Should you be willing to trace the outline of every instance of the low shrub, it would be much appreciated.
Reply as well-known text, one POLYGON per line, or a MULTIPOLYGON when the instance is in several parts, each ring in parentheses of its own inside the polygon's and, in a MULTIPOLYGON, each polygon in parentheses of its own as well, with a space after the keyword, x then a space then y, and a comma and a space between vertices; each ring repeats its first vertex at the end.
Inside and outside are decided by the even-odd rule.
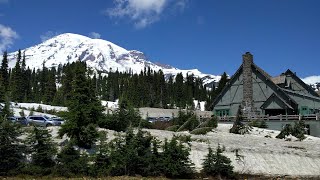
POLYGON ((197 128, 191 131, 190 133, 193 134, 198 135, 202 134, 202 135, 206 134, 212 130, 212 127, 203 127, 201 128, 197 128))
POLYGON ((197 127, 200 123, 196 116, 195 115, 191 116, 183 125, 181 125, 177 131, 184 131, 186 130, 191 131, 197 127))
POLYGON ((276 138, 283 139, 290 135, 294 136, 300 140, 301 141, 305 139, 305 125, 304 121, 295 121, 294 126, 290 125, 291 124, 286 124, 282 130, 276 137, 276 138))
POLYGON ((201 127, 209 127, 216 128, 218 125, 218 121, 216 117, 217 116, 213 116, 213 117, 207 119, 202 123, 198 126, 201 127))
POLYGON ((165 129, 165 130, 170 131, 175 131, 173 132, 177 131, 180 126, 178 125, 172 125, 174 126, 170 126, 165 129))

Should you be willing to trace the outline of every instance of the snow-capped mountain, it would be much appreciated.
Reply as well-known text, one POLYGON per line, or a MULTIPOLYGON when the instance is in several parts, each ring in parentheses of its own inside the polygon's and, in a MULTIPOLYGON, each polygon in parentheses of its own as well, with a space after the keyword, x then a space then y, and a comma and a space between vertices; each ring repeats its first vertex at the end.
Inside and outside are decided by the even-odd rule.
MULTIPOLYGON (((205 74, 196 69, 186 70, 180 70, 169 65, 165 65, 158 63, 154 63, 148 60, 148 58, 142 52, 134 50, 127 50, 111 42, 100 39, 92 39, 88 37, 76 34, 69 33, 65 33, 52 38, 40 44, 21 50, 25 52, 26 60, 26 65, 32 68, 42 68, 43 62, 46 67, 55 67, 61 64, 65 64, 68 62, 73 62, 77 60, 86 61, 88 66, 101 71, 114 71, 118 70, 123 72, 128 71, 135 73, 139 73, 148 67, 157 71, 161 69, 166 76, 173 75, 182 72, 185 77, 187 73, 192 74, 203 79, 204 84, 220 81, 220 76, 205 74)), ((8 53, 9 67, 15 67, 16 59, 17 52, 8 53)))

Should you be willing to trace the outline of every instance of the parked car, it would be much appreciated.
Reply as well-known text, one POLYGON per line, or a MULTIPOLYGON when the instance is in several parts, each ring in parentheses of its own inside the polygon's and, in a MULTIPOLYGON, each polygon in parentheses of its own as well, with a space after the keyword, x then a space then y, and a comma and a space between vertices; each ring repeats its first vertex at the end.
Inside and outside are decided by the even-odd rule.
POLYGON ((53 124, 57 125, 61 125, 64 124, 64 119, 63 119, 59 117, 51 117, 50 119, 53 123, 53 124))
POLYGON ((60 122, 56 121, 55 121, 51 119, 47 116, 43 116, 39 115, 40 116, 29 116, 28 119, 28 123, 31 125, 42 126, 46 127, 60 125, 60 122))
POLYGON ((16 123, 18 123, 25 126, 28 125, 28 122, 26 118, 25 117, 21 117, 11 116, 7 118, 9 121, 16 123))

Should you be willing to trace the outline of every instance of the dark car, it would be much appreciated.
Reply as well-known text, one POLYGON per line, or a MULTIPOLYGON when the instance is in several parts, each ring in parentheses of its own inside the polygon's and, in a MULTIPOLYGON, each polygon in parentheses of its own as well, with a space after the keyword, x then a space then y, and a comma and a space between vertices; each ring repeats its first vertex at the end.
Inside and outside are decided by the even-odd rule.
POLYGON ((28 125, 28 122, 26 118, 24 117, 19 117, 11 116, 7 118, 9 121, 16 123, 18 123, 25 126, 28 125))

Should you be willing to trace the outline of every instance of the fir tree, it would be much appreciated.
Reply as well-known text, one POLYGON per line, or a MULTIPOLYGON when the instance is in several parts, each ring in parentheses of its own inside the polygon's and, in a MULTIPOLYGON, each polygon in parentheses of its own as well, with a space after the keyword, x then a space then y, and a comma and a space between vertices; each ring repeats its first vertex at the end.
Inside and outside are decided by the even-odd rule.
POLYGON ((5 176, 17 174, 23 166, 24 165, 23 163, 25 159, 24 155, 24 145, 22 145, 21 141, 18 137, 22 135, 22 132, 19 125, 15 123, 12 123, 7 120, 3 117, 0 117, 0 171, 0 176, 5 176))
POLYGON ((232 128, 228 131, 231 133, 244 135, 242 134, 248 134, 251 130, 251 126, 249 125, 244 124, 242 121, 243 121, 243 117, 242 112, 240 104, 239 106, 235 122, 234 121, 232 128))
POLYGON ((43 129, 35 127, 34 127, 32 131, 29 135, 27 139, 27 144, 29 145, 29 149, 31 153, 31 160, 30 165, 28 168, 28 172, 32 174, 39 175, 47 175, 52 173, 52 170, 55 165, 55 161, 54 158, 57 152, 57 150, 56 146, 53 141, 51 134, 49 133, 47 129, 43 129))
POLYGON ((55 74, 55 70, 53 67, 47 74, 46 81, 44 89, 43 100, 44 103, 51 104, 55 96, 56 92, 56 87, 55 74))
POLYGON ((11 108, 10 107, 10 101, 8 95, 5 94, 5 101, 4 106, 0 114, 0 117, 6 118, 13 115, 13 112, 11 108))
POLYGON ((95 176, 104 177, 109 175, 110 168, 111 164, 110 154, 109 145, 107 141, 107 133, 103 131, 99 133, 99 140, 97 144, 97 151, 95 155, 93 160, 94 162, 94 164, 92 168, 92 172, 95 176))
POLYGON ((231 164, 231 160, 227 157, 222 154, 223 150, 221 148, 219 144, 215 153, 214 153, 210 146, 208 149, 208 151, 209 151, 204 160, 202 164, 203 168, 202 171, 205 175, 209 176, 218 177, 220 180, 221 178, 222 177, 228 178, 232 178, 234 177, 233 170, 234 167, 231 164))
POLYGON ((228 77, 225 71, 221 76, 221 79, 220 80, 217 88, 215 94, 217 94, 217 95, 221 93, 222 89, 224 88, 228 81, 228 77))
POLYGON ((162 148, 163 149, 163 153, 161 154, 162 158, 162 162, 161 166, 162 171, 167 177, 172 178, 189 178, 193 176, 194 170, 192 166, 192 164, 189 158, 190 150, 191 149, 184 146, 181 141, 179 142, 177 136, 173 136, 173 138, 169 141, 166 140, 162 148))
POLYGON ((184 92, 183 77, 182 73, 178 73, 176 76, 175 83, 175 88, 174 90, 176 95, 175 98, 176 105, 181 108, 184 108, 186 104, 186 102, 184 94, 184 92))
POLYGON ((80 153, 80 151, 75 149, 72 143, 68 143, 66 146, 61 149, 60 153, 57 154, 57 159, 56 157, 57 164, 55 170, 56 175, 67 177, 84 176, 88 174, 88 168, 89 170, 88 161, 88 157, 85 155, 80 153))
POLYGON ((4 102, 5 100, 5 94, 6 90, 5 92, 5 86, 2 84, 4 84, 2 76, 0 74, 0 102, 4 102))
POLYGON ((2 86, 3 86, 5 91, 7 91, 9 86, 9 78, 8 65, 7 52, 6 50, 3 54, 3 57, 0 69, 0 75, 2 78, 2 86))
POLYGON ((86 148, 90 148, 97 138, 98 134, 96 127, 97 122, 98 122, 105 117, 102 112, 103 110, 101 103, 97 98, 94 93, 90 88, 89 81, 86 75, 87 70, 85 63, 79 61, 75 63, 75 75, 72 84, 71 100, 67 103, 68 111, 65 115, 66 122, 59 131, 60 136, 66 134, 80 147, 86 148))
POLYGON ((10 81, 11 91, 11 98, 13 101, 22 102, 24 97, 23 85, 22 84, 23 79, 22 74, 23 76, 21 69, 21 50, 18 51, 18 52, 16 64, 13 70, 12 74, 11 83, 10 81))

